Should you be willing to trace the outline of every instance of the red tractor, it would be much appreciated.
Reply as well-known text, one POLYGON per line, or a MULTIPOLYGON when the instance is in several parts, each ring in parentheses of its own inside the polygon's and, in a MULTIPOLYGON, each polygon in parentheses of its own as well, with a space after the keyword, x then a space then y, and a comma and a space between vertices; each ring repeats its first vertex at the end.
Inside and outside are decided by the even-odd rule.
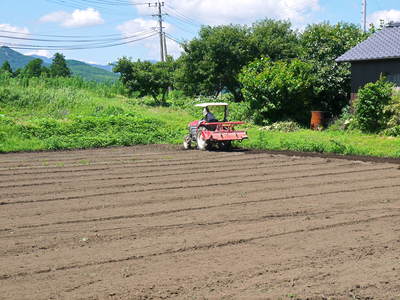
POLYGON ((232 141, 241 141, 248 138, 246 131, 237 131, 233 128, 237 125, 244 124, 244 122, 227 122, 228 110, 228 103, 204 103, 195 105, 195 106, 203 108, 203 115, 205 117, 201 120, 194 121, 188 124, 189 134, 184 139, 183 145, 185 149, 190 149, 193 142, 195 142, 199 150, 209 150, 215 147, 221 150, 230 150, 232 146, 232 141), (223 108, 223 121, 218 121, 210 110, 211 107, 217 109, 218 107, 223 108))

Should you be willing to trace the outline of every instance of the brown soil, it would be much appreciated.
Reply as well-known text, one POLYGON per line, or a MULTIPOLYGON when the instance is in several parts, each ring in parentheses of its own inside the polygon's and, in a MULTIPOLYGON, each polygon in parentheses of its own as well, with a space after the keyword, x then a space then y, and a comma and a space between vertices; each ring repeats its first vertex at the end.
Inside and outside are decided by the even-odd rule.
POLYGON ((400 170, 396 161, 366 161, 321 157, 304 157, 252 151, 216 152, 184 151, 174 146, 142 146, 138 147, 75 151, 8 154, 0 155, 0 299, 400 299, 400 170))

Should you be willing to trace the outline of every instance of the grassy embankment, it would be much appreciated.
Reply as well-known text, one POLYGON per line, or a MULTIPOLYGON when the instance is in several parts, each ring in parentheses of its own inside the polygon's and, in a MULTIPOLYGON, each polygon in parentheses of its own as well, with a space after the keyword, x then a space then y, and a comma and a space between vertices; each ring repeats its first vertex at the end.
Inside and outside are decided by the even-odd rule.
MULTIPOLYGON (((75 79, 35 79, 25 80, 0 77, 0 152, 35 150, 67 149, 161 143, 180 144, 186 131, 187 122, 195 118, 192 111, 176 108, 164 108, 141 105, 139 100, 121 96, 122 87, 117 84, 113 86, 91 83, 75 79)), ((331 131, 317 132, 306 130, 288 133, 262 130, 254 125, 248 128, 250 139, 241 145, 245 147, 259 149, 308 151, 358 155, 368 155, 386 157, 400 157, 400 138, 394 138, 363 134, 355 132, 331 131)))

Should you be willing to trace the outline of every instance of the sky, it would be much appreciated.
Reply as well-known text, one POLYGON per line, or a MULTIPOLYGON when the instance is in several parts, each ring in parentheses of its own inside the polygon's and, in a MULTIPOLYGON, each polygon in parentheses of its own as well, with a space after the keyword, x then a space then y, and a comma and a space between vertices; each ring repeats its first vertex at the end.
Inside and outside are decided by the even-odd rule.
MULTIPOLYGON (((157 12, 155 7, 149 7, 144 0, 0 0, 0 45, 7 45, 24 54, 52 57, 55 52, 61 52, 69 59, 76 59, 90 63, 107 64, 124 56, 142 60, 151 59, 158 60, 160 56, 160 41, 154 29, 158 25, 153 15, 157 12), (88 43, 92 49, 56 50, 60 47, 86 48, 88 43), (99 45, 117 45, 119 46, 104 48, 95 48, 99 45)), ((250 24, 261 19, 268 18, 290 20, 296 29, 303 30, 307 24, 327 21, 333 24, 341 21, 361 24, 361 0, 194 0, 164 0, 164 26, 168 36, 167 43, 168 54, 178 57, 182 49, 177 42, 191 39, 197 35, 201 25, 240 24, 250 24)), ((380 20, 391 21, 400 21, 400 0, 367 0, 368 23, 380 24, 380 20)))

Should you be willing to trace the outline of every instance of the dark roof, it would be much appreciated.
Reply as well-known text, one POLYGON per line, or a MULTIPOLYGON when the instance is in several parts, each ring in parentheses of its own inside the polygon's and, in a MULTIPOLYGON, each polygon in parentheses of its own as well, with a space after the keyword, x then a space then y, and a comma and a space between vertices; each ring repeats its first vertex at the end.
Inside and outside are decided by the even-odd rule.
POLYGON ((336 59, 337 62, 344 62, 359 61, 374 60, 389 59, 400 58, 400 26, 392 26, 398 24, 390 24, 390 25, 377 32, 370 37, 366 40, 356 46, 348 51, 343 55, 336 59))

